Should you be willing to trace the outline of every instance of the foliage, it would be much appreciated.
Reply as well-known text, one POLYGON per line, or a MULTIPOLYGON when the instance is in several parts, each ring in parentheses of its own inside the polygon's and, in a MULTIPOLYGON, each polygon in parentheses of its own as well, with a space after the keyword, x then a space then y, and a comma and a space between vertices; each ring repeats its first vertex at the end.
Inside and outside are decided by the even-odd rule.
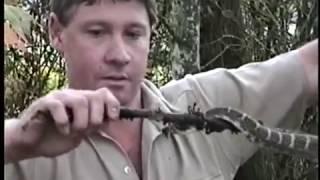
POLYGON ((28 42, 28 39, 31 33, 30 31, 30 27, 31 23, 33 20, 32 16, 26 12, 15 6, 5 4, 5 19, 4 28, 6 36, 5 37, 5 43, 6 47, 13 47, 17 48, 21 50, 25 50, 25 44, 29 43, 28 42))
MULTIPOLYGON (((246 63, 266 60, 276 55, 298 47, 310 40, 318 37, 318 0, 271 0, 267 1, 259 0, 202 0, 197 5, 191 4, 199 1, 183 1, 193 7, 201 6, 200 21, 197 12, 187 17, 199 21, 184 23, 183 19, 186 15, 181 6, 189 6, 178 0, 169 1, 163 0, 158 0, 159 22, 152 35, 149 71, 146 76, 160 87, 175 77, 173 70, 177 68, 172 62, 180 59, 187 68, 183 74, 209 70, 218 67, 236 68, 246 63), (188 36, 199 36, 193 32, 199 28, 200 37, 192 37, 186 41, 181 40, 188 36), (187 64, 190 59, 180 56, 186 52, 191 53, 187 57, 191 57, 195 62, 187 64), (191 48, 197 47, 200 52, 190 50, 191 44, 195 45, 198 38, 201 43, 191 48), (200 27, 191 28, 190 23, 200 27), (199 62, 194 57, 199 58, 199 62)), ((5 51, 5 117, 11 117, 16 116, 33 100, 54 89, 62 88, 66 83, 63 59, 59 55, 50 45, 46 28, 48 9, 48 0, 19 1, 14 1, 13 5, 23 7, 32 17, 31 24, 21 23, 21 18, 29 17, 16 9, 11 6, 9 11, 6 5, 5 17, 11 24, 6 32, 5 37, 9 39, 5 51), (8 46, 19 42, 19 46, 8 46), (23 44, 26 48, 21 48, 21 38, 23 44)), ((312 169, 313 165, 299 158, 294 158, 265 150, 261 150, 242 167, 237 175, 236 179, 283 180, 311 180, 318 176, 317 171, 311 171, 310 175, 307 170, 312 169)), ((317 107, 313 107, 306 113, 306 117, 301 126, 302 130, 314 134, 318 133, 317 125, 319 117, 317 107)))
MULTIPOLYGON (((19 12, 16 16, 12 16, 10 11, 5 11, 6 17, 10 17, 10 23, 14 23, 17 28, 19 25, 21 31, 16 31, 16 28, 11 29, 18 34, 27 37, 28 41, 27 43, 23 44, 23 48, 16 49, 9 43, 5 48, 5 118, 16 116, 28 105, 35 99, 45 94, 51 90, 63 87, 65 84, 65 78, 64 65, 62 59, 59 55, 50 45, 47 33, 44 28, 47 24, 44 24, 46 16, 41 12, 38 12, 42 10, 33 4, 24 4, 29 6, 28 13, 30 17, 33 17, 29 24, 19 23, 20 21, 24 21, 27 16, 26 15, 18 16, 19 14, 23 14, 23 9, 20 8, 20 12, 18 11, 16 6, 14 13, 19 12)), ((32 3, 36 3, 38 1, 32 1, 32 3)))

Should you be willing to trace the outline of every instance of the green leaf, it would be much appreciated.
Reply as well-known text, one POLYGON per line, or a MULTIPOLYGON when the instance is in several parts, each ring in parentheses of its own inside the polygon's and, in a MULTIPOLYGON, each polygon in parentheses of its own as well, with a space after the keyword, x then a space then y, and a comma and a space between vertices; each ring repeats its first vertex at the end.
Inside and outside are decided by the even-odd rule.
POLYGON ((34 21, 32 16, 26 12, 22 9, 11 5, 5 4, 5 21, 8 21, 14 31, 19 35, 29 37, 31 33, 31 23, 34 21))

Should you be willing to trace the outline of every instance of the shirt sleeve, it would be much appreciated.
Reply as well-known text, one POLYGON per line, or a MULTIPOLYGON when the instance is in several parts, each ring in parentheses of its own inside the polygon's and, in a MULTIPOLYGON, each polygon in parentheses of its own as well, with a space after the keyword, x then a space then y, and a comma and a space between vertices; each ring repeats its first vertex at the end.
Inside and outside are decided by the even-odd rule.
MULTIPOLYGON (((193 98, 202 109, 202 112, 214 107, 232 107, 248 114, 252 117, 263 122, 266 126, 293 129, 298 128, 304 116, 304 113, 307 107, 306 84, 307 82, 304 71, 303 66, 299 60, 296 51, 292 51, 279 55, 263 62, 246 64, 236 69, 228 69, 220 68, 194 75, 188 75, 183 79, 169 83, 161 89, 165 96, 170 100, 176 99, 178 91, 182 94, 178 89, 184 89, 184 92, 192 93, 193 98)), ((247 141, 246 137, 233 135, 226 131, 216 136, 214 143, 218 143, 221 148, 221 150, 234 166, 235 169, 243 163, 256 152, 257 146, 247 141)))

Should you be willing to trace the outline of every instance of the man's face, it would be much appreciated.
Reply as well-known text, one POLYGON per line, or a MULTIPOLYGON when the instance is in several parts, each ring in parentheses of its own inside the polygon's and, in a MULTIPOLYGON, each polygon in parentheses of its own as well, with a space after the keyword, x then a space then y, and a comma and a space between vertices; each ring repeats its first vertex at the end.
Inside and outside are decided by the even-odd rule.
POLYGON ((149 50, 150 34, 150 26, 147 12, 143 4, 134 0, 126 2, 118 2, 114 3, 110 0, 105 0, 90 6, 83 4, 77 8, 68 25, 60 28, 57 21, 52 21, 51 27, 51 32, 55 31, 59 33, 51 33, 51 39, 54 46, 61 51, 66 60, 68 80, 71 88, 82 89, 89 89, 94 90, 103 87, 108 87, 119 100, 122 103, 128 103, 139 92, 140 84, 144 77, 146 69, 149 50))

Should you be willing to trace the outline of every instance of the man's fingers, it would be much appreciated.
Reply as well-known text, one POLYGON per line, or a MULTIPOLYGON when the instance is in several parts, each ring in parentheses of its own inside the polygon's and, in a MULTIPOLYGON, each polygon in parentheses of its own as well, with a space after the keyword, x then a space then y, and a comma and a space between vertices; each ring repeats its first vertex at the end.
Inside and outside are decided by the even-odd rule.
POLYGON ((46 124, 50 122, 42 122, 45 121, 52 121, 51 123, 55 124, 57 127, 59 132, 63 134, 68 134, 69 130, 69 125, 67 113, 66 113, 64 104, 59 100, 51 96, 46 96, 48 97, 41 98, 35 102, 25 111, 21 117, 22 120, 26 122, 24 124, 22 127, 25 132, 29 127, 30 129, 33 124, 46 124))
POLYGON ((102 97, 96 92, 94 93, 90 93, 90 95, 88 95, 90 100, 89 103, 90 110, 89 111, 89 126, 90 130, 95 130, 99 128, 99 127, 103 122, 105 112, 104 105, 104 101, 102 97))
POLYGON ((119 114, 120 104, 118 100, 116 98, 108 89, 104 88, 98 90, 100 94, 104 97, 105 106, 105 110, 107 113, 107 118, 113 120, 115 120, 119 118, 119 114))
POLYGON ((30 108, 28 113, 23 117, 28 121, 32 119, 34 115, 40 112, 49 112, 49 116, 42 117, 41 120, 52 120, 57 128, 59 132, 65 135, 69 135, 73 131, 77 132, 76 134, 81 133, 85 133, 88 129, 94 130, 98 129, 100 125, 102 125, 104 120, 115 120, 119 118, 119 114, 120 104, 114 95, 106 88, 102 88, 95 91, 77 90, 69 90, 56 91, 40 99, 30 108))
POLYGON ((73 129, 78 132, 83 132, 87 129, 88 125, 89 117, 89 100, 84 96, 75 96, 77 97, 73 97, 72 101, 67 105, 72 106, 74 121, 73 119, 72 125, 73 129))
MULTIPOLYGON (((70 131, 80 133, 84 132, 87 128, 88 127, 89 109, 89 101, 87 97, 85 95, 78 92, 78 95, 75 91, 74 93, 68 91, 67 92, 55 95, 55 98, 63 104, 64 111, 67 118, 68 127, 71 128, 70 131)), ((55 119, 56 122, 59 119, 55 119)))
POLYGON ((52 117, 57 127, 58 131, 65 135, 71 134, 70 133, 70 124, 67 112, 64 104, 60 101, 52 98, 53 99, 48 100, 47 105, 48 110, 49 110, 52 117))

